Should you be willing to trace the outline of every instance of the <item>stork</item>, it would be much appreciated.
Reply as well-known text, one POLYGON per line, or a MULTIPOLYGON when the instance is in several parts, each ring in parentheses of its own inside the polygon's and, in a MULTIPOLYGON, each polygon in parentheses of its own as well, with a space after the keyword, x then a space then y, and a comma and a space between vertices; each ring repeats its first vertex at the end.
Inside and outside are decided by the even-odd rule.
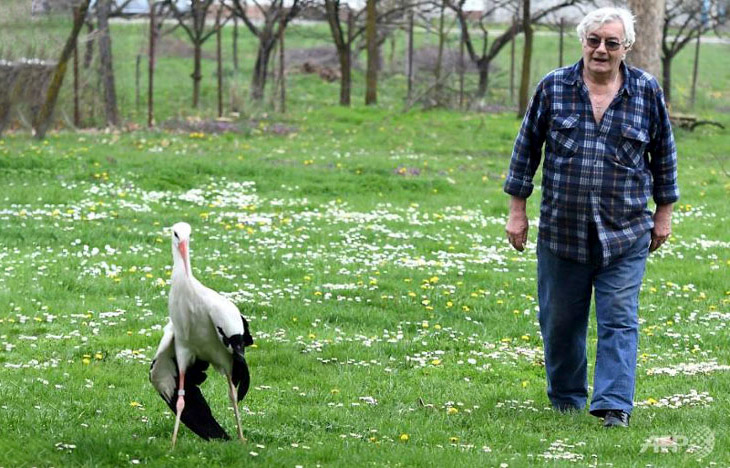
POLYGON ((150 369, 150 381, 176 416, 172 440, 172 448, 176 443, 180 421, 203 439, 231 439, 215 419, 198 386, 207 378, 205 372, 210 364, 227 377, 229 397, 234 409, 239 440, 245 441, 242 431, 238 403, 247 393, 250 383, 250 375, 244 355, 245 347, 253 344, 248 323, 233 303, 194 278, 190 263, 189 248, 191 236, 191 226, 181 221, 172 227, 172 246, 173 266, 169 299, 169 319, 150 369), (173 399, 177 387, 177 401, 173 399))

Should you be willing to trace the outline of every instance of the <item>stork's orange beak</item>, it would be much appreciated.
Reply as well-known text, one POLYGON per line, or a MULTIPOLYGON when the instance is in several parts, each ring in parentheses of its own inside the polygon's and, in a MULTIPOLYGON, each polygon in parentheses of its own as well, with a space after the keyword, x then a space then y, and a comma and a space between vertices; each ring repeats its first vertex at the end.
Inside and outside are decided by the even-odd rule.
POLYGON ((178 249, 181 255, 186 272, 189 276, 188 268, 188 264, 187 260, 188 256, 188 241, 181 241, 178 245, 178 249))

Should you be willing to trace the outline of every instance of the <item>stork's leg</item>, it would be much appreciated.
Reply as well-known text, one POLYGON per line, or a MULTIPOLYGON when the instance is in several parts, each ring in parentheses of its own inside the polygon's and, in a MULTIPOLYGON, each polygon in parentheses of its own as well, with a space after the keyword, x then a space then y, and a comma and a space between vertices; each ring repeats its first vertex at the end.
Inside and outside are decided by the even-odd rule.
POLYGON ((232 381, 230 376, 227 376, 228 380, 229 388, 229 395, 231 402, 233 406, 236 419, 238 435, 239 439, 243 442, 247 440, 243 437, 241 425, 240 416, 238 405, 236 388, 232 381))
POLYGON ((174 449, 176 444, 177 436, 180 424, 181 415, 185 406, 184 395, 185 395, 184 384, 185 373, 180 371, 179 380, 179 386, 177 403, 176 408, 176 417, 172 439, 172 448, 174 449))

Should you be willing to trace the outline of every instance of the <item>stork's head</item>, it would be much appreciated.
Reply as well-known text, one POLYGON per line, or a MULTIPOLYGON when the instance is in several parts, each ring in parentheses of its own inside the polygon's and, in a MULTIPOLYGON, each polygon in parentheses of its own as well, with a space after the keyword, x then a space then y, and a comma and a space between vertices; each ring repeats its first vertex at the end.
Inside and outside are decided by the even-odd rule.
POLYGON ((185 268, 186 274, 189 274, 189 245, 191 233, 191 229, 190 225, 184 222, 178 222, 172 228, 172 248, 173 258, 177 258, 178 254, 185 268))

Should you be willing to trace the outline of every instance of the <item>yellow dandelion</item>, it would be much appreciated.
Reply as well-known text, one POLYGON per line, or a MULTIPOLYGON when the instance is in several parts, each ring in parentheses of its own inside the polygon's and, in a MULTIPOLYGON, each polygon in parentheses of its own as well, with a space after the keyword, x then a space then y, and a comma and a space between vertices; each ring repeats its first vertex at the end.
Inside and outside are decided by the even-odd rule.
POLYGON ((402 442, 407 442, 410 438, 408 434, 404 433, 400 435, 399 440, 402 442))

